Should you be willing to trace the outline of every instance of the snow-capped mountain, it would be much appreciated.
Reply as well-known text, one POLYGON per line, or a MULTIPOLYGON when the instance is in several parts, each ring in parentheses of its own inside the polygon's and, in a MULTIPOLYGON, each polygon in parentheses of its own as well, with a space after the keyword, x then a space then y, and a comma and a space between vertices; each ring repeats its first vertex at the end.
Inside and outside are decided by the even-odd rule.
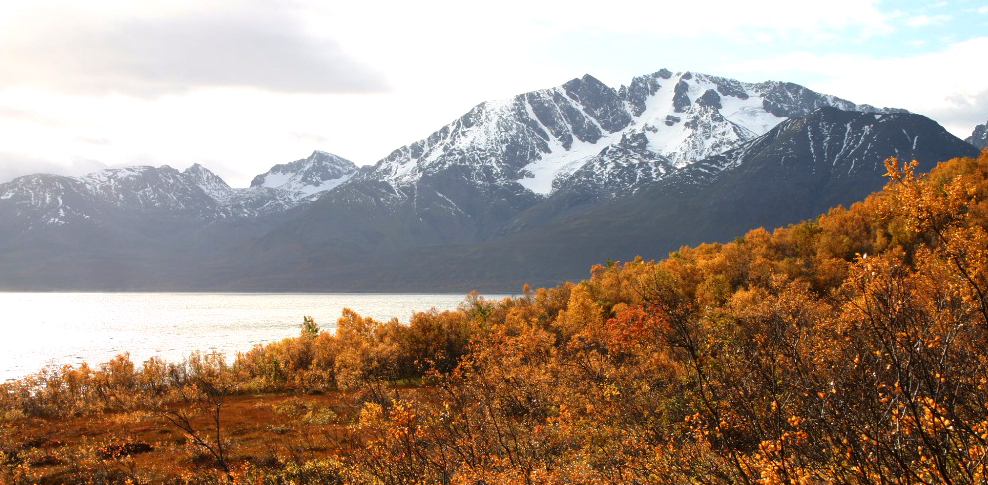
POLYGON ((927 117, 906 113, 877 114, 822 108, 805 116, 784 121, 764 135, 722 154, 697 162, 655 185, 644 188, 634 195, 579 216, 607 226, 607 219, 641 220, 641 227, 614 257, 627 258, 634 250, 634 240, 648 240, 672 250, 683 244, 697 244, 703 241, 728 241, 756 227, 774 228, 809 219, 839 205, 847 206, 882 188, 886 182, 884 160, 889 157, 918 161, 920 172, 929 171, 940 161, 956 157, 976 156, 978 152, 927 117), (690 231, 672 231, 668 228, 685 228, 690 231))
POLYGON ((877 108, 814 92, 796 84, 779 82, 746 83, 710 75, 663 70, 633 79, 627 87, 611 88, 588 74, 562 85, 481 104, 424 139, 405 146, 331 190, 284 231, 300 241, 318 241, 330 238, 360 247, 390 250, 397 245, 478 242, 503 233, 512 218, 549 200, 556 192, 577 186, 585 187, 580 204, 625 196, 704 159, 727 151, 762 135, 785 120, 806 115, 823 106, 878 114, 904 111, 877 108))
POLYGON ((139 213, 173 213, 205 220, 250 218, 283 212, 328 194, 331 200, 321 205, 338 211, 361 204, 390 206, 392 213, 433 225, 421 236, 434 242, 489 237, 493 228, 563 188, 578 186, 592 189, 596 197, 616 197, 633 192, 695 162, 729 150, 763 134, 786 119, 803 116, 822 106, 876 113, 891 112, 821 94, 791 83, 774 82, 750 83, 690 72, 674 73, 664 69, 614 89, 587 75, 556 87, 523 94, 504 100, 482 103, 427 138, 398 149, 372 167, 358 171, 351 161, 317 150, 307 158, 275 166, 252 181, 250 189, 234 189, 198 163, 182 173, 167 166, 103 170, 83 177, 28 176, 0 186, 0 201, 17 201, 2 212, 22 214, 31 206, 33 223, 57 224, 86 220, 91 222, 109 207, 139 213))
POLYGON ((661 258, 684 244, 729 240, 759 226, 773 228, 810 218, 838 204, 847 206, 885 185, 883 160, 890 156, 919 160, 921 171, 952 157, 976 155, 976 150, 924 116, 890 110, 886 113, 853 111, 824 107, 803 116, 786 119, 761 136, 747 141, 728 151, 677 168, 672 162, 654 164, 640 153, 648 148, 643 141, 612 144, 595 160, 573 173, 545 198, 524 190, 512 201, 522 208, 510 211, 506 200, 495 199, 456 165, 448 172, 425 173, 420 180, 398 188, 387 181, 352 181, 339 187, 264 236, 253 248, 252 257, 269 265, 250 281, 257 287, 265 287, 268 274, 291 273, 293 284, 327 290, 433 289, 447 291, 483 286, 505 291, 526 282, 541 285, 584 276, 588 267, 606 259, 661 258), (609 192, 610 182, 636 190, 609 192), (448 196, 444 206, 432 195, 438 192, 448 196), (641 171, 642 166, 654 167, 654 175, 641 171), (454 205, 462 211, 442 211, 454 205), (616 150, 621 157, 605 156, 616 150))
POLYGON ((112 212, 136 215, 178 217, 197 220, 246 219, 282 213, 299 205, 335 186, 356 172, 356 165, 335 155, 316 151, 309 158, 283 165, 277 165, 269 172, 256 178, 252 188, 232 188, 218 176, 200 164, 195 164, 181 172, 167 165, 159 167, 142 166, 103 170, 79 177, 72 177, 43 174, 28 175, 0 185, 0 213, 12 218, 11 223, 18 226, 55 225, 85 222, 97 225, 112 212), (282 184, 271 183, 280 176, 282 184))
POLYGON ((525 280, 535 285, 586 278, 588 266, 608 259, 626 261, 638 256, 661 260, 684 245, 730 241, 759 226, 770 230, 813 217, 839 204, 846 207, 885 184, 883 160, 889 156, 919 160, 921 171, 930 170, 938 160, 974 155, 978 152, 931 120, 918 115, 895 113, 883 116, 825 108, 799 118, 787 120, 765 134, 721 155, 701 160, 631 194, 601 203, 579 205, 579 195, 568 189, 558 190, 552 197, 515 218, 505 236, 474 245, 444 248, 442 253, 425 248, 410 250, 404 259, 406 274, 424 274, 423 280, 441 280, 442 272, 465 266, 488 281, 518 281, 517 272, 524 271, 525 280))
POLYGON ((194 218, 209 217, 219 212, 218 203, 197 182, 205 183, 211 190, 217 190, 212 179, 214 175, 198 165, 183 173, 167 166, 157 167, 140 166, 120 169, 107 169, 80 177, 71 177, 42 174, 23 176, 0 186, 0 212, 4 217, 7 228, 14 226, 59 225, 86 222, 97 224, 103 215, 110 211, 123 211, 137 213, 155 213, 194 218))
POLYGON ((614 90, 588 74, 556 87, 481 104, 427 138, 398 149, 356 179, 386 182, 399 190, 413 185, 424 177, 455 168, 477 186, 517 184, 536 195, 547 196, 573 174, 594 163, 596 173, 609 174, 616 167, 627 168, 630 162, 639 168, 639 178, 651 179, 700 159, 722 153, 767 132, 787 118, 803 116, 820 107, 831 106, 846 110, 885 113, 902 110, 882 110, 814 92, 796 84, 778 82, 746 83, 719 77, 688 72, 674 73, 664 69, 652 74, 634 78, 630 84, 614 90))
MULTIPOLYGON (((665 173, 650 174, 636 169, 635 163, 613 163, 614 168, 608 170, 593 162, 570 177, 548 200, 520 214, 505 226, 504 235, 531 229, 537 230, 600 210, 608 214, 583 226, 601 226, 605 217, 622 219, 629 214, 643 221, 662 213, 666 219, 660 227, 680 226, 691 220, 690 230, 683 233, 677 244, 691 244, 702 241, 719 240, 757 226, 776 227, 811 217, 837 205, 848 205, 883 187, 884 159, 892 156, 921 162, 920 170, 930 170, 938 161, 960 156, 975 156, 978 152, 928 118, 904 112, 868 113, 825 107, 801 117, 787 119, 765 134, 726 152, 697 161, 679 169, 659 166, 665 173), (614 194, 598 180, 623 177, 616 185, 633 186, 634 190, 614 194), (732 216, 716 219, 714 211, 731 212, 732 216), (683 207, 684 200, 693 200, 699 207, 683 207), (621 206, 620 217, 606 208, 621 206), (685 219, 678 219, 671 212, 686 214, 685 219), (642 207, 636 209, 630 200, 638 200, 642 207)), ((649 240, 672 240, 665 236, 650 235, 649 240)))
POLYGON ((985 124, 977 125, 973 131, 972 135, 965 140, 972 145, 978 148, 988 148, 988 121, 985 124))
POLYGON ((358 168, 353 162, 333 154, 316 150, 308 158, 297 160, 291 163, 275 165, 269 171, 254 178, 251 183, 252 188, 264 187, 277 189, 289 192, 299 199, 308 198, 330 190, 351 178, 356 173, 358 168))

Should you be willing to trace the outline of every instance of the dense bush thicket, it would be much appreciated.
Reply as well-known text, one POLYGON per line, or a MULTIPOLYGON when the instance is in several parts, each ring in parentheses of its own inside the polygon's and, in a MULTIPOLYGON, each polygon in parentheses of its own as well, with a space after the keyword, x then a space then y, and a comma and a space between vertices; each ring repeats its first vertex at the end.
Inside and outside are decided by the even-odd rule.
MULTIPOLYGON (((988 436, 988 150, 977 159, 954 159, 921 178, 892 158, 887 163, 890 181, 885 190, 848 209, 836 208, 817 219, 774 231, 754 230, 730 243, 683 248, 661 262, 638 261, 594 267, 588 281, 525 292, 523 297, 493 303, 471 295, 458 311, 418 313, 408 325, 377 322, 345 310, 333 335, 308 323, 300 336, 240 354, 229 366, 214 357, 194 355, 182 366, 151 360, 138 369, 124 356, 101 367, 51 370, 3 387, 0 406, 7 419, 112 411, 137 406, 160 406, 181 389, 221 381, 229 392, 351 390, 363 406, 358 419, 341 432, 347 445, 320 473, 343 483, 669 483, 846 483, 986 483, 988 436), (406 392, 410 384, 429 392, 406 392)), ((227 473, 228 480, 265 480, 258 470, 227 473)))

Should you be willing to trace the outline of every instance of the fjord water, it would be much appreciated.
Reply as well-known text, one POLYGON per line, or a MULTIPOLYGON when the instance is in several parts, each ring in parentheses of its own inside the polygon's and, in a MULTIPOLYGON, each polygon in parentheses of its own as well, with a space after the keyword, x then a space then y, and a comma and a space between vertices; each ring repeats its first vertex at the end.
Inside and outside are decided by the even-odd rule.
POLYGON ((312 316, 322 329, 332 330, 343 309, 348 307, 361 315, 385 321, 395 317, 406 323, 415 311, 454 309, 465 300, 465 295, 441 294, 214 294, 192 293, 0 293, 0 381, 19 378, 50 365, 77 365, 85 361, 94 367, 126 351, 137 365, 154 355, 171 362, 180 362, 194 350, 223 352, 231 362, 237 351, 246 351, 254 346, 298 335, 303 316, 312 316))

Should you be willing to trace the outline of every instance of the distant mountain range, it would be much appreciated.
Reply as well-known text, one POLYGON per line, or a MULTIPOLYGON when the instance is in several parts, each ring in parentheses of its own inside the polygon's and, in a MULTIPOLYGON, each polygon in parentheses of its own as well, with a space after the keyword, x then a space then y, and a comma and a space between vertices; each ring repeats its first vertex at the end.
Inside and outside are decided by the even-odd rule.
POLYGON ((837 204, 847 205, 882 187, 883 160, 890 156, 919 160, 924 170, 949 157, 974 156, 985 143, 985 125, 963 142, 927 118, 900 110, 859 105, 786 82, 747 83, 701 74, 661 70, 614 89, 587 75, 557 87, 481 104, 424 139, 397 149, 373 166, 361 167, 325 151, 273 168, 244 189, 232 188, 200 164, 181 172, 166 166, 104 170, 80 178, 34 174, 0 185, 0 289, 298 291, 516 291, 525 283, 542 286, 584 277, 592 264, 635 257, 662 258, 683 244, 730 240, 757 226, 772 228, 807 219, 837 204))

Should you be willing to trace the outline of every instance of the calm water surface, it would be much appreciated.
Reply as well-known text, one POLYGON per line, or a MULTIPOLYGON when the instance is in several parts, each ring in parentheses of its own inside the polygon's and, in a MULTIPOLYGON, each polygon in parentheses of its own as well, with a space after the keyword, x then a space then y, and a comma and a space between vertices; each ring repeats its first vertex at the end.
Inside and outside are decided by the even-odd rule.
MULTIPOLYGON (((0 381, 19 378, 49 365, 76 365, 84 361, 92 365, 107 361, 119 353, 130 352, 132 360, 137 364, 154 355, 178 363, 193 350, 221 351, 231 360, 237 351, 249 350, 252 346, 298 335, 303 316, 312 316, 322 329, 332 330, 343 308, 350 308, 362 315, 385 321, 395 317, 406 323, 415 311, 454 309, 465 300, 465 295, 435 294, 222 294, 186 293, 0 293, 0 381)), ((505 295, 491 295, 487 299, 500 299, 505 295)))

